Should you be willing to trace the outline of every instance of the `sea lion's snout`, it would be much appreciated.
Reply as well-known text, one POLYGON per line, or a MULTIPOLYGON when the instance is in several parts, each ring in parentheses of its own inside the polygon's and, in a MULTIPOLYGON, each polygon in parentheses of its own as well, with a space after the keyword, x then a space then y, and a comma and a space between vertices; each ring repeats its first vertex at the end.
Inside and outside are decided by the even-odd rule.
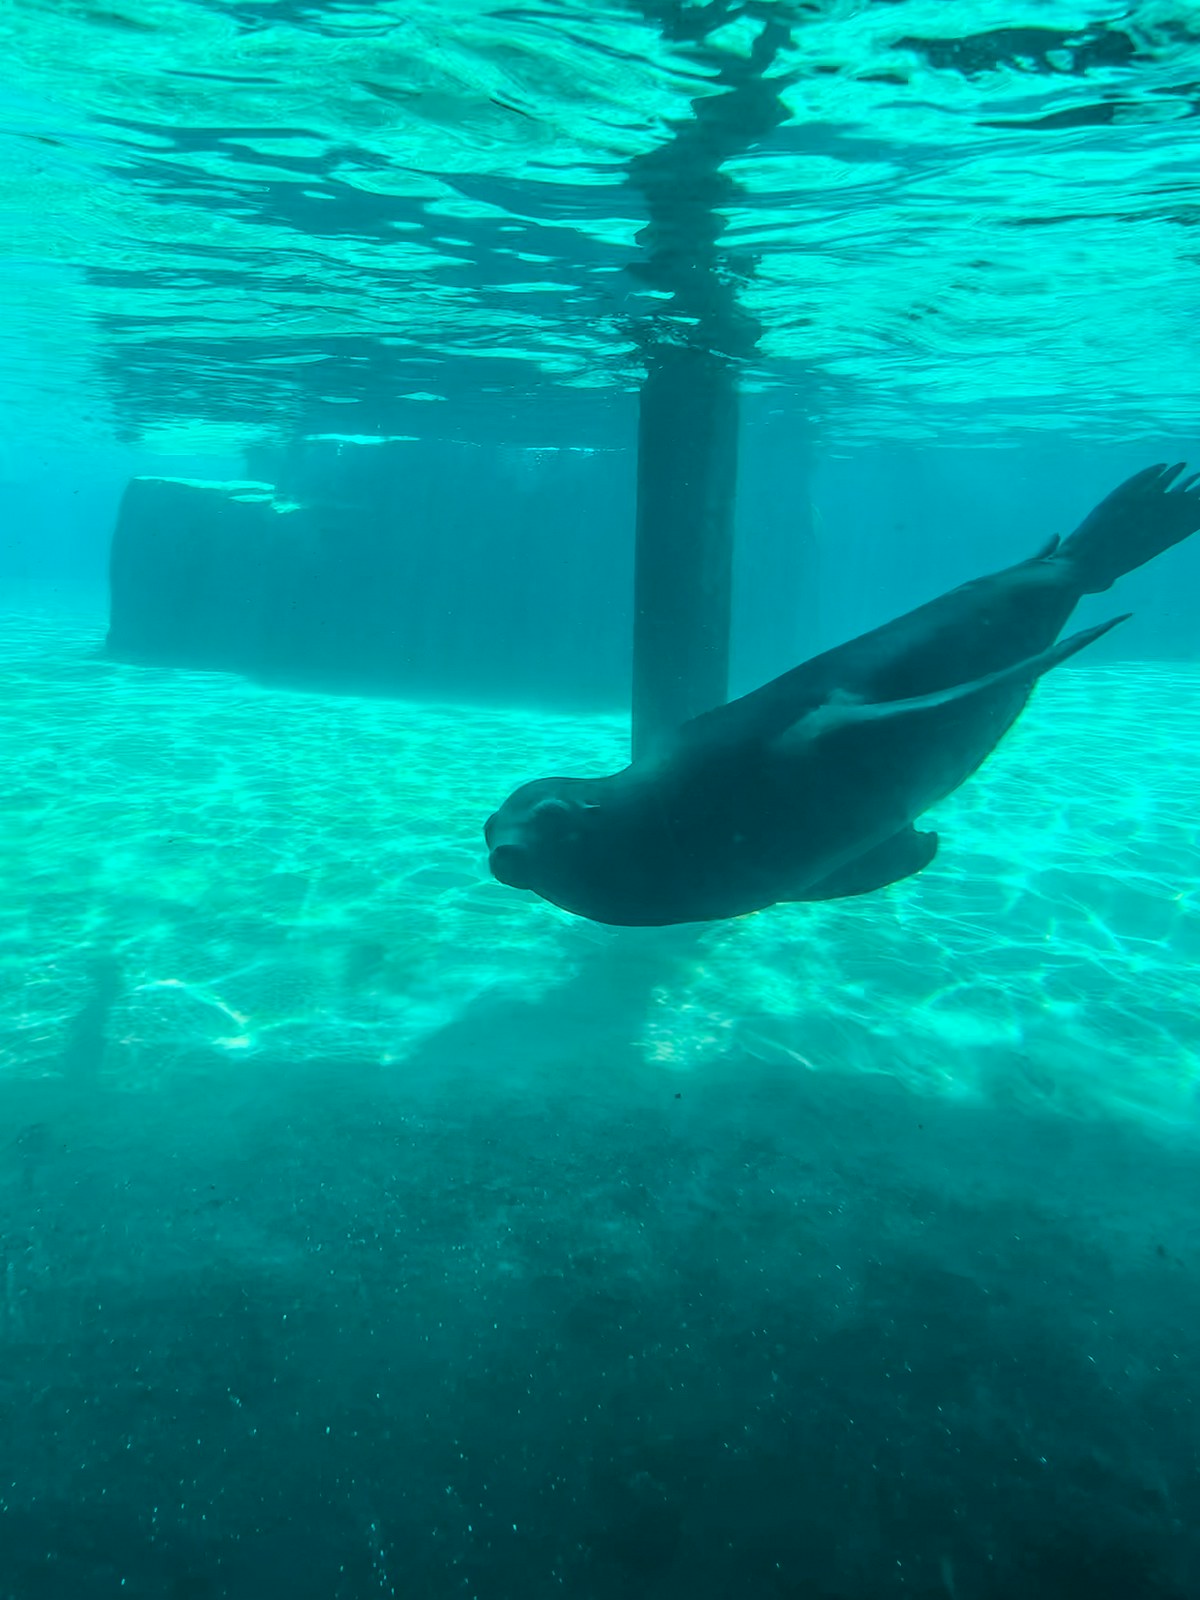
POLYGON ((494 879, 512 888, 529 888, 530 853, 526 847, 512 840, 511 820, 503 818, 498 811, 488 818, 483 829, 485 843, 489 852, 489 867, 494 879))
POLYGON ((552 889, 565 875, 579 871, 578 855, 581 847, 581 825, 586 817, 599 809, 596 803, 584 797, 594 785, 571 779, 556 778, 531 782, 516 789, 486 821, 483 830, 492 875, 500 882, 515 889, 531 889, 546 898, 553 898, 552 889))
POLYGON ((529 876, 529 852, 519 845, 508 843, 500 843, 490 850, 489 866, 493 876, 501 883, 513 888, 524 889, 531 887, 529 876))

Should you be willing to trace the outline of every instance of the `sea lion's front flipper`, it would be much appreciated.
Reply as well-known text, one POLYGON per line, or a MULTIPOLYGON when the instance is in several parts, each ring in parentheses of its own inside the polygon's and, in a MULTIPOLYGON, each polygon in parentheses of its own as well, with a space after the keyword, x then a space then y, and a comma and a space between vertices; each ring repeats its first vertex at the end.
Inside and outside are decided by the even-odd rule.
MULTIPOLYGON (((1037 679, 1115 626, 1116 619, 1079 633, 1007 669, 929 695, 896 701, 856 703, 849 697, 834 698, 768 743, 761 768, 777 811, 791 808, 809 860, 819 860, 823 850, 842 863, 835 871, 848 869, 847 849, 859 842, 872 850, 901 831, 978 769, 1019 713, 1037 679)), ((854 851, 850 861, 861 860, 861 851, 854 851)))
POLYGON ((935 832, 919 832, 910 826, 811 886, 796 899, 807 902, 857 896, 870 893, 917 874, 930 864, 937 853, 938 837, 935 832))
POLYGON ((901 700, 865 703, 849 695, 837 694, 770 741, 767 747, 781 758, 838 750, 853 759, 858 746, 864 745, 887 760, 896 741, 909 742, 931 723, 935 724, 949 711, 985 706, 994 694, 1024 685, 1032 686, 1036 680, 1129 618, 1127 613, 1054 643, 1050 648, 1001 671, 928 695, 901 700))

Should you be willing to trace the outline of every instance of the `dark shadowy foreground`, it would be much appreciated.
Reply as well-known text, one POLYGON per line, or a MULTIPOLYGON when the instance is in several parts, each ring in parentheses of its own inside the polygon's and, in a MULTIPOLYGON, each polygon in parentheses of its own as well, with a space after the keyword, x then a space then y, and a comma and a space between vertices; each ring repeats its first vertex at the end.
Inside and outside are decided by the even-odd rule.
POLYGON ((956 1600, 1181 1600, 1200 1591, 1195 1153, 1110 1124, 916 1098, 885 1077, 819 1075, 731 1057, 702 1075, 674 1076, 632 1061, 619 1008, 585 980, 547 1009, 481 1005, 399 1069, 334 1075, 277 1061, 178 1060, 158 1093, 121 1093, 78 1067, 88 1044, 81 1024, 59 1078, 1 1088, 0 1594, 13 1600, 426 1597, 873 1600, 905 1595, 956 1600))

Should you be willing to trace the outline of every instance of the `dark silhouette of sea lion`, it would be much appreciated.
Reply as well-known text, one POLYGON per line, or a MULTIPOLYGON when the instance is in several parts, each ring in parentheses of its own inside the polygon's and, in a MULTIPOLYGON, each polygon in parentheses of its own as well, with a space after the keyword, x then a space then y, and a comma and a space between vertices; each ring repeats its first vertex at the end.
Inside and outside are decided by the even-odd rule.
POLYGON ((587 918, 616 925, 662 925, 732 917, 782 901, 820 900, 864 894, 920 872, 936 855, 937 835, 915 831, 913 821, 976 771, 1023 710, 1038 678, 1112 628, 1122 616, 1054 643, 1081 596, 1098 592, 1200 528, 1200 473, 1178 482, 1183 466, 1156 465, 1133 476, 1101 502, 1067 539, 1055 539, 1030 560, 958 588, 872 632, 807 661, 757 690, 688 722, 664 751, 599 780, 553 777, 524 784, 509 797, 483 828, 493 875, 587 918))

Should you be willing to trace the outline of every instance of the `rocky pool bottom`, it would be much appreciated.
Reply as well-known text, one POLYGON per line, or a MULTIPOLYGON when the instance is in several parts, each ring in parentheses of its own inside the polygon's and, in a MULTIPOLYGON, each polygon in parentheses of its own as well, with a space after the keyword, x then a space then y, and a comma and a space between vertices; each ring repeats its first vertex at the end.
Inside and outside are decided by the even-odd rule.
POLYGON ((121 668, 98 657, 98 635, 41 619, 4 618, 0 636, 0 1593, 20 1597, 405 1597, 881 1600, 886 1597, 1182 1600, 1200 1590, 1198 1066, 1200 668, 1062 669, 980 776, 938 811, 940 859, 916 881, 860 903, 778 909, 714 929, 621 933, 589 926, 488 881, 479 824, 525 776, 615 766, 626 734, 621 722, 272 693, 227 677, 121 668))

